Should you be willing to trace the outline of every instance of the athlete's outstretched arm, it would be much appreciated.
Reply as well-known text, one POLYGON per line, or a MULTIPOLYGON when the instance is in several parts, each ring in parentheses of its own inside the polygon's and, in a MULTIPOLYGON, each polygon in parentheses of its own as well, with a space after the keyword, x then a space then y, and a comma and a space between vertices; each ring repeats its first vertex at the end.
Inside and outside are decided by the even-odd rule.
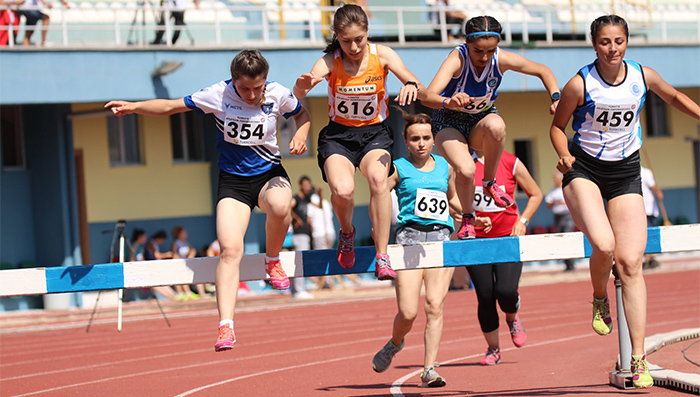
POLYGON ((108 108, 117 116, 121 116, 134 113, 151 116, 166 116, 191 110, 185 105, 184 98, 170 100, 160 99, 136 102, 118 101, 111 101, 104 105, 104 108, 108 108))
POLYGON ((550 138, 554 148, 560 158, 556 167, 562 173, 566 173, 571 167, 576 160, 570 153, 568 149, 568 139, 565 131, 570 119, 576 107, 583 104, 583 81, 580 75, 576 75, 568 82, 562 91, 560 103, 557 107, 550 129, 550 138))
MULTIPOLYGON (((528 200, 525 208, 520 216, 529 220, 532 218, 539 207, 543 199, 543 194, 537 183, 533 178, 525 165, 519 161, 514 171, 514 176, 517 183, 520 187, 528 196, 528 200)), ((514 224, 510 236, 518 236, 525 235, 527 230, 526 226, 522 222, 518 221, 514 224)))
POLYGON ((426 89, 413 73, 409 71, 400 57, 394 50, 389 47, 382 45, 377 45, 378 53, 384 67, 390 71, 404 84, 401 88, 399 94, 395 99, 402 106, 410 104, 418 99, 420 91, 425 91, 426 89), (415 86, 406 82, 414 82, 415 86))
POLYGON ((307 149, 306 142, 310 127, 310 116, 307 110, 303 106, 300 112, 293 116, 296 124, 296 131, 289 144, 290 154, 299 155, 303 154, 307 149))
MULTIPOLYGON (((504 50, 500 50, 499 57, 499 63, 503 73, 507 70, 511 70, 528 75, 538 77, 542 82, 550 96, 556 92, 559 92, 559 86, 553 72, 547 66, 527 59, 515 53, 509 52, 504 50)), ((550 114, 554 114, 559 101, 553 101, 549 108, 550 114)))
POLYGON ((470 96, 465 93, 456 93, 452 98, 447 98, 440 95, 447 86, 450 81, 462 68, 462 60, 457 50, 453 50, 444 61, 428 87, 427 91, 419 92, 419 98, 423 105, 435 109, 445 108, 450 109, 458 109, 468 105, 472 100, 470 96))
POLYGON ((644 75, 648 87, 666 102, 682 112, 700 120, 700 106, 686 95, 677 90, 666 82, 656 71, 648 67, 643 67, 644 75))
POLYGON ((333 68, 333 54, 331 53, 325 55, 316 62, 309 73, 302 74, 297 80, 293 88, 294 95, 298 98, 303 98, 319 83, 330 74, 333 68))

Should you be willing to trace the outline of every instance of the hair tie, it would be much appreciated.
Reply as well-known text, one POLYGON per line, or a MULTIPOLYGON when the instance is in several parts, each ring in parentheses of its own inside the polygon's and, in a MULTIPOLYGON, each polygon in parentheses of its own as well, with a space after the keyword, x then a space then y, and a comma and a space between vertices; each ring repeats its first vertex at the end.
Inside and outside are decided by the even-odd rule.
POLYGON ((490 31, 483 31, 479 32, 475 32, 467 34, 467 37, 470 37, 480 35, 490 35, 501 36, 501 33, 490 31))

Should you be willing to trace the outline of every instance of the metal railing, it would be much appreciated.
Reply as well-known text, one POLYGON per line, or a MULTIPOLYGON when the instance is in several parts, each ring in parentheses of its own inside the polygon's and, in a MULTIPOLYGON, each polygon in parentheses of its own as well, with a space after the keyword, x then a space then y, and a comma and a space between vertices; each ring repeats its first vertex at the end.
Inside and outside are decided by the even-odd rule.
MULTIPOLYGON (((322 23, 324 14, 332 13, 336 8, 299 3, 295 6, 227 5, 217 2, 210 2, 186 10, 186 26, 173 26, 171 19, 172 8, 155 6, 144 1, 125 3, 81 3, 70 8, 60 7, 41 11, 50 15, 52 22, 48 28, 50 41, 66 48, 83 48, 118 49, 127 46, 146 47, 149 43, 145 35, 164 28, 165 48, 173 47, 171 34, 178 29, 197 47, 229 47, 242 45, 262 47, 309 46, 322 47, 330 33, 330 26, 322 23), (159 27, 159 18, 165 18, 166 23, 159 27)), ((492 15, 500 21, 504 29, 504 45, 538 42, 550 45, 560 40, 579 42, 589 41, 588 24, 596 17, 613 11, 603 6, 577 6, 570 8, 498 5, 491 9, 483 7, 464 10, 470 15, 492 15)), ((647 44, 700 43, 700 5, 652 7, 623 3, 614 10, 628 20, 632 37, 639 42, 647 44)), ((449 30, 459 31, 462 27, 446 24, 446 8, 437 6, 408 6, 380 7, 371 7, 370 34, 403 45, 413 41, 429 41, 450 44, 449 30)), ((44 27, 39 25, 29 26, 21 24, 19 35, 28 30, 40 31, 44 27)), ((12 37, 13 26, 3 26, 12 37)), ((16 44, 10 39, 7 47, 13 48, 16 44)))

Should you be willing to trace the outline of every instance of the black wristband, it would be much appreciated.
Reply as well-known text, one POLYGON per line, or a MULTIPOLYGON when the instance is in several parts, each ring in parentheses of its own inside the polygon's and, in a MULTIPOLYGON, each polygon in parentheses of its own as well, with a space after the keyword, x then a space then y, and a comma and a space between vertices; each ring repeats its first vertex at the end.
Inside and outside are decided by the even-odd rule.
POLYGON ((407 81, 405 84, 405 86, 409 85, 413 85, 417 90, 418 88, 418 86, 416 82, 414 81, 407 81))

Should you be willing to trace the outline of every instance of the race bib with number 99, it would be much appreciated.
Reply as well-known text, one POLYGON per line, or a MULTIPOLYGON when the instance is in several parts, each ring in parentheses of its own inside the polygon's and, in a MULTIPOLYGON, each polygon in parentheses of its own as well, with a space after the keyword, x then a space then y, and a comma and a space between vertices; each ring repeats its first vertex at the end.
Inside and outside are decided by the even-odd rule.
POLYGON ((265 117, 261 116, 250 117, 228 114, 225 119, 223 136, 226 141, 235 144, 245 146, 255 146, 264 144, 267 129, 267 121, 265 117))
MULTIPOLYGON (((505 208, 499 207, 495 204, 493 198, 489 196, 484 194, 482 186, 475 186, 475 193, 473 205, 475 211, 482 212, 498 212, 505 211, 505 208)), ((505 193, 505 186, 499 186, 500 187, 505 193)))
POLYGON ((426 189, 418 188, 416 192, 416 196, 414 214, 420 218, 437 220, 447 222, 449 218, 448 202, 447 197, 445 192, 426 189))

